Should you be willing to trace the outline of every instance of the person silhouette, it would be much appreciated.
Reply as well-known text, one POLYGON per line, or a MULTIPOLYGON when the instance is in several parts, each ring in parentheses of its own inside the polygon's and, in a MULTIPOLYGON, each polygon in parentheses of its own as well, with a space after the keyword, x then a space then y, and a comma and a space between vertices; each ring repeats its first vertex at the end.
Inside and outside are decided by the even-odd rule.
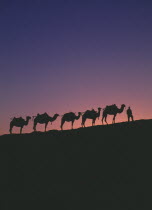
POLYGON ((131 108, 130 109, 130 105, 127 110, 128 122, 130 122, 130 117, 133 122, 134 120, 131 108))

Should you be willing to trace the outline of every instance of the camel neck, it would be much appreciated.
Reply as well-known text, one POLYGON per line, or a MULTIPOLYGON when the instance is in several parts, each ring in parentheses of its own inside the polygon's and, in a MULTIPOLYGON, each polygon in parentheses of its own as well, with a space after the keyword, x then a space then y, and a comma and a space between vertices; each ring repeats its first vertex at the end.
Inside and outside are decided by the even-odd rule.
POLYGON ((80 114, 77 114, 79 115, 75 117, 77 120, 80 118, 80 114))
POLYGON ((50 121, 55 121, 57 117, 57 115, 52 116, 54 117, 50 117, 50 121))
POLYGON ((119 110, 118 108, 119 113, 122 113, 124 109, 123 105, 119 110))
POLYGON ((29 120, 30 119, 26 119, 25 124, 26 126, 28 124, 29 120))
POLYGON ((100 115, 101 110, 98 110, 97 115, 97 116, 101 116, 100 115))

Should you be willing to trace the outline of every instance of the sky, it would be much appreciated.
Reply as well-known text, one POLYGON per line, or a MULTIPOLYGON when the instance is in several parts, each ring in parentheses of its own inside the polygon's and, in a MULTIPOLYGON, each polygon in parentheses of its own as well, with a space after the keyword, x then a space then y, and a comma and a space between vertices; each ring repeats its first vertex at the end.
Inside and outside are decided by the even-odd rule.
MULTIPOLYGON (((98 107, 104 108, 107 105, 116 104, 119 108, 122 104, 126 104, 126 107, 131 106, 135 119, 152 119, 152 81, 152 5, 152 1, 148 0, 11 0, 1 0, 0 3, 0 104, 0 135, 5 134, 9 132, 9 124, 12 117, 20 117, 33 116, 47 112, 51 117, 56 113, 62 115, 68 112, 84 112, 85 110, 94 108, 96 111, 98 107)), ((56 121, 48 125, 48 130, 55 129, 60 129, 61 116, 56 121)), ((126 110, 117 116, 116 122, 127 121, 126 110)), ((33 123, 32 119, 28 126, 24 127, 23 132, 32 132, 33 123)), ((81 127, 81 117, 75 124, 75 128, 81 127)), ((64 129, 71 129, 70 123, 65 123, 64 129)), ((44 131, 44 125, 38 125, 37 130, 44 131)), ((108 121, 110 124, 113 116, 108 116, 108 121)), ((91 122, 89 119, 85 125, 91 126, 91 122)), ((101 125, 101 117, 96 123, 101 125)), ((18 132, 20 128, 14 128, 14 132, 18 132)))

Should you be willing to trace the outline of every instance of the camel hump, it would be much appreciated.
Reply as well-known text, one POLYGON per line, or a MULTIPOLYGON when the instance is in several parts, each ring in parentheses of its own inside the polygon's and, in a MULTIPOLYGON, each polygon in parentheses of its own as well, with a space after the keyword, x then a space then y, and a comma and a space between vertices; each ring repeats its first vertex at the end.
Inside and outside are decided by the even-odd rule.
POLYGON ((114 108, 118 107, 115 105, 117 104, 113 104, 108 107, 114 108))
POLYGON ((42 115, 48 117, 49 116, 46 112, 42 115))
POLYGON ((91 111, 92 114, 95 114, 96 112, 93 108, 91 111))
POLYGON ((75 113, 71 112, 67 112, 69 113, 66 113, 62 116, 66 118, 67 117, 74 117, 75 115, 75 113))
POLYGON ((85 110, 87 111, 83 114, 90 115, 95 114, 97 112, 93 109, 91 110, 85 110))
POLYGON ((25 120, 21 117, 17 117, 19 118, 14 117, 12 120, 12 121, 21 122, 25 120))
POLYGON ((17 117, 19 118, 14 117, 13 119, 23 120, 22 119, 24 118, 20 117, 17 117))
POLYGON ((71 115, 76 114, 72 112, 71 112, 67 113, 71 115))
POLYGON ((37 117, 41 117, 45 118, 50 116, 45 112, 46 113, 40 114, 38 112, 37 117))
POLYGON ((111 104, 113 105, 107 105, 106 108, 114 109, 117 108, 116 104, 111 104))
POLYGON ((90 114, 91 111, 90 110, 86 110, 84 114, 90 114))
POLYGON ((107 105, 104 110, 105 112, 105 110, 108 111, 113 111, 117 109, 118 109, 116 105, 117 104, 113 104, 111 105, 107 105))

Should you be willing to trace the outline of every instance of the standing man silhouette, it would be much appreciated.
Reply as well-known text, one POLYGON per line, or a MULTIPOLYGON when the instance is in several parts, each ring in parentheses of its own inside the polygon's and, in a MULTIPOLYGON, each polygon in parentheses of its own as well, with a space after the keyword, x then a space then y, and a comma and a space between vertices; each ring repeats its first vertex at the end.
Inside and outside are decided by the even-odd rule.
POLYGON ((130 122, 130 117, 132 121, 134 121, 132 111, 130 107, 129 106, 127 110, 128 122, 130 122))

